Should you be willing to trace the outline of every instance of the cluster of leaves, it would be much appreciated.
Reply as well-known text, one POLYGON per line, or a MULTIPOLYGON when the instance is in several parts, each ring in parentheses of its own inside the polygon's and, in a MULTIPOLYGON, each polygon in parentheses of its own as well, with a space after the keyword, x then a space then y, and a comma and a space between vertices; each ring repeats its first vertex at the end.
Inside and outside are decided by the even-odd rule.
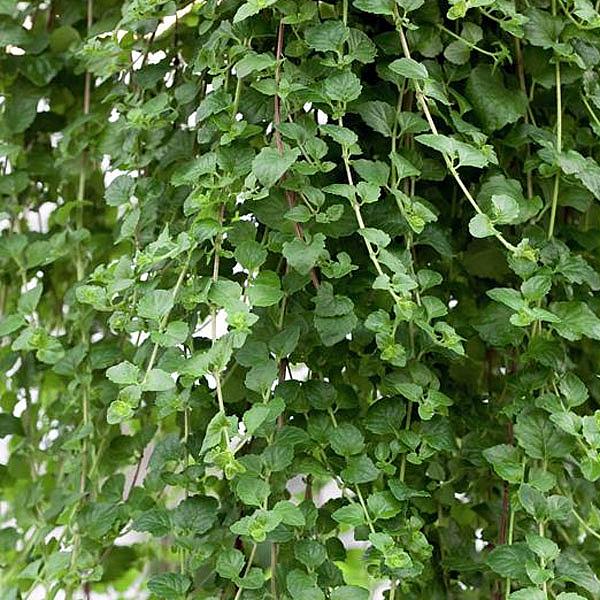
POLYGON ((2 598, 87 598, 98 592, 163 599, 367 600, 378 585, 387 599, 600 599, 600 506, 596 498, 600 476, 600 300, 593 295, 600 287, 600 143, 600 14, 589 0, 388 0, 92 0, 0 1, 0 328, 0 438, 0 590, 2 598))

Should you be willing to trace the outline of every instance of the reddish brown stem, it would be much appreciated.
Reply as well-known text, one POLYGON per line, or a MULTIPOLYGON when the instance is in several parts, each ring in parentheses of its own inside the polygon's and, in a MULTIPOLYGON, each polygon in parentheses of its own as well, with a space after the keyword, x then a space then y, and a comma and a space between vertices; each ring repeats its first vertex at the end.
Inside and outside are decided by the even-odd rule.
MULTIPOLYGON (((284 154, 284 147, 279 128, 281 121, 281 102, 277 91, 274 97, 274 137, 276 146, 280 154, 284 154)), ((281 76, 280 69, 281 61, 283 54, 284 32, 284 23, 280 20, 277 37, 276 54, 276 65, 275 76, 276 90, 278 90, 281 76)), ((296 205, 296 200, 295 193, 289 190, 285 190, 285 196, 290 209, 296 205)), ((312 284, 315 289, 319 288, 320 282, 317 274, 315 268, 311 268, 310 275, 312 284)), ((298 222, 294 222, 294 227, 297 238, 304 241, 304 234, 302 225, 298 222)))

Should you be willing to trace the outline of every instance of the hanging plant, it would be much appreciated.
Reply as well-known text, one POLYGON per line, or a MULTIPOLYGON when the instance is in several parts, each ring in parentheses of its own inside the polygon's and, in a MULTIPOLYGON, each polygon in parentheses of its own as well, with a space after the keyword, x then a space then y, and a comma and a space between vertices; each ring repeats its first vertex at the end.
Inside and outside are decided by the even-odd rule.
POLYGON ((325 3, 311 0, 128 0, 0 1, 0 363, 5 376, 0 383, 0 588, 2 600, 113 597, 171 599, 292 600, 445 599, 576 600, 600 598, 600 506, 597 499, 600 474, 600 302, 594 293, 600 289, 600 143, 600 12, 589 0, 513 1, 356 0, 325 3))

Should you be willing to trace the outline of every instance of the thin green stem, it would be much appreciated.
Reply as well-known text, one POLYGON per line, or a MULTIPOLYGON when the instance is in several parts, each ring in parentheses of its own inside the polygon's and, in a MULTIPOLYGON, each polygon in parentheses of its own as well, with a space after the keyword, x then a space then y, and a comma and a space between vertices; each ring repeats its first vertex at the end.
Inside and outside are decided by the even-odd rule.
MULTIPOLYGON (((466 186, 453 163, 452 159, 446 153, 442 153, 443 158, 450 173, 475 211, 479 214, 484 214, 475 199, 466 186)), ((440 135, 429 108, 427 101, 420 84, 417 80, 414 80, 415 93, 418 102, 425 117, 429 127, 433 135, 440 135)), ((412 59, 411 55, 401 21, 396 12, 396 26, 399 34, 402 50, 405 58, 412 59)), ((501 233, 494 229, 493 234, 506 249, 512 252, 516 251, 516 247, 505 239, 501 233)))
POLYGON ((482 54, 490 57, 495 60, 497 59, 497 54, 493 52, 488 51, 481 48, 474 43, 464 38, 447 28, 441 24, 436 25, 440 30, 444 32, 465 44, 469 48, 478 52, 482 54))
MULTIPOLYGON (((257 544, 253 542, 253 546, 249 555, 246 567, 244 571, 244 576, 247 575, 253 563, 254 559, 257 549, 257 544)), ((234 597, 234 600, 238 600, 241 596, 243 589, 242 587, 239 587, 234 597)))
MULTIPOLYGON (((404 482, 405 476, 407 459, 406 456, 406 452, 402 456, 399 474, 399 478, 401 482, 404 482)), ((412 411, 412 403, 409 399, 408 403, 405 424, 405 431, 409 430, 411 425, 412 411)))
POLYGON ((375 533, 375 529, 367 507, 361 492, 358 484, 354 488, 355 493, 356 493, 358 498, 369 527, 371 533, 375 533))
POLYGON ((600 541, 600 534, 591 527, 579 514, 575 509, 572 509, 572 514, 582 526, 585 530, 588 533, 600 541))
MULTIPOLYGON (((512 545, 513 541, 514 532, 515 512, 511 502, 508 531, 507 542, 508 545, 512 545)), ((511 578, 507 577, 505 581, 505 600, 508 600, 511 590, 511 578)))
MULTIPOLYGON (((556 97, 556 153, 558 157, 561 153, 562 149, 562 105, 561 80, 560 61, 556 58, 555 71, 556 97)), ((554 234, 556 215, 557 210, 560 186, 560 169, 555 176, 551 208, 550 218, 547 235, 548 239, 552 238, 554 234)))
POLYGON ((584 104, 589 113, 597 127, 600 129, 600 120, 593 109, 585 95, 582 95, 581 97, 584 104))
MULTIPOLYGON (((545 528, 544 523, 540 521, 538 524, 538 533, 540 537, 545 538, 545 528)), ((548 590, 547 581, 542 581, 542 590, 544 595, 546 599, 548 595, 548 590)), ((540 557, 540 566, 542 570, 546 568, 546 562, 544 557, 540 557)))

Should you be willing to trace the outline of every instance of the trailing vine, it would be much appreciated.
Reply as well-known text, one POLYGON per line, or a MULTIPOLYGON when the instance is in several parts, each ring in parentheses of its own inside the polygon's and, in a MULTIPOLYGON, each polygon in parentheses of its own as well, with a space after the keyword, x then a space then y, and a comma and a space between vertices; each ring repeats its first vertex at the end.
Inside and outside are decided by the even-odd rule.
POLYGON ((451 0, 449 4, 428 0, 192 0, 55 0, 40 2, 0 0, 0 360, 5 376, 0 383, 0 594, 7 600, 117 598, 272 600, 464 599, 571 600, 600 598, 600 507, 597 498, 600 469, 600 301, 600 191, 600 12, 590 0, 451 0))

